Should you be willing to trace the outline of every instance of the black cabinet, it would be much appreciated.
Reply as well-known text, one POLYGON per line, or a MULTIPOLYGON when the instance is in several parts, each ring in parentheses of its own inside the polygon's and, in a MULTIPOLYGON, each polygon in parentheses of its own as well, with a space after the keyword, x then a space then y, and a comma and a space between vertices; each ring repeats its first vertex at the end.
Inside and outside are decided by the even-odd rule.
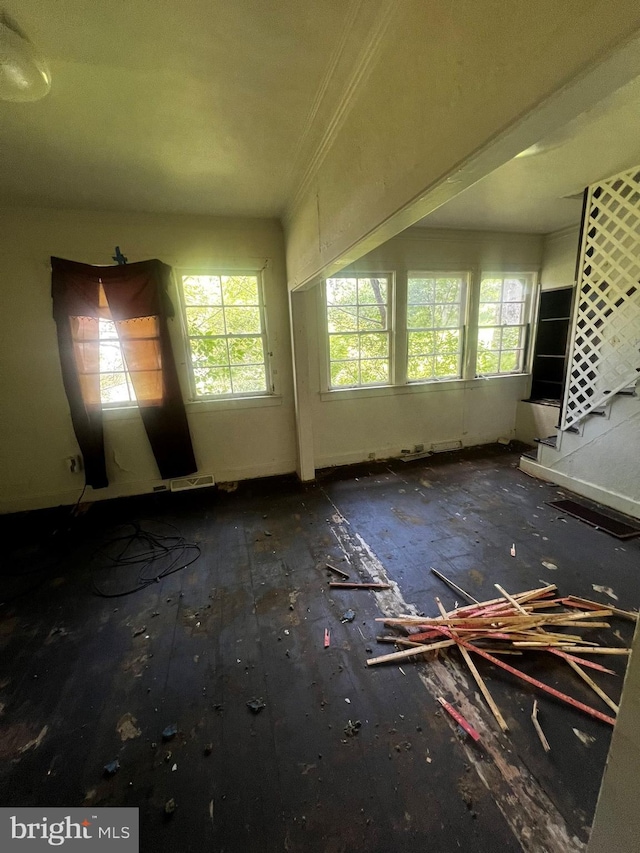
POLYGON ((540 297, 539 313, 534 350, 532 372, 532 385, 529 401, 559 405, 562 399, 569 330, 571 321, 573 287, 542 291, 540 297))

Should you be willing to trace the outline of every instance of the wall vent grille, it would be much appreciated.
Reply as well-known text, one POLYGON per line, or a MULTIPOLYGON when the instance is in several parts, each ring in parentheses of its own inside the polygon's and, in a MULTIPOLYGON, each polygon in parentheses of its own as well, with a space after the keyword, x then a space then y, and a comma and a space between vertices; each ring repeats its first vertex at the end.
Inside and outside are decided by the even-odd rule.
POLYGON ((172 492, 202 488, 215 485, 215 481, 213 476, 209 474, 202 475, 184 478, 176 479, 170 481, 170 487, 172 492))

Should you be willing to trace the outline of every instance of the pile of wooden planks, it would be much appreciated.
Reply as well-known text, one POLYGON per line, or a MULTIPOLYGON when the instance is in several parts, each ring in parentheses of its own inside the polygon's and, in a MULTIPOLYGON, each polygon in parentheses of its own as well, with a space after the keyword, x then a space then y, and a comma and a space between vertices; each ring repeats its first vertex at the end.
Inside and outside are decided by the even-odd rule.
MULTIPOLYGON (((367 666, 421 658, 428 653, 456 646, 501 729, 506 732, 508 727, 474 662, 474 656, 479 656, 520 679, 599 720, 614 726, 615 718, 575 699, 513 667, 497 656, 520 655, 528 651, 546 652, 564 660, 567 664, 616 715, 619 708, 585 670, 615 675, 614 671, 584 656, 628 655, 631 649, 612 646, 604 646, 584 638, 582 633, 593 629, 610 628, 606 618, 615 615, 635 621, 638 615, 575 597, 557 598, 557 586, 552 584, 512 595, 496 583, 500 597, 479 603, 458 587, 454 587, 474 603, 447 612, 437 597, 436 602, 440 615, 436 617, 406 616, 378 619, 387 626, 404 632, 404 636, 386 635, 377 639, 403 646, 401 651, 368 659, 367 666)), ((438 574, 441 579, 453 586, 447 579, 438 574)))

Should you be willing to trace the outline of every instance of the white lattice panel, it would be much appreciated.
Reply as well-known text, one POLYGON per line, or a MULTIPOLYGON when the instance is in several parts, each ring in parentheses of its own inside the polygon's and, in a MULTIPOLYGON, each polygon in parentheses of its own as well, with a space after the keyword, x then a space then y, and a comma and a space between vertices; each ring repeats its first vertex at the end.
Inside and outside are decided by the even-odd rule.
POLYGON ((608 401, 613 394, 637 380, 640 372, 640 166, 588 188, 579 267, 578 292, 562 423, 563 430, 575 424, 608 401))

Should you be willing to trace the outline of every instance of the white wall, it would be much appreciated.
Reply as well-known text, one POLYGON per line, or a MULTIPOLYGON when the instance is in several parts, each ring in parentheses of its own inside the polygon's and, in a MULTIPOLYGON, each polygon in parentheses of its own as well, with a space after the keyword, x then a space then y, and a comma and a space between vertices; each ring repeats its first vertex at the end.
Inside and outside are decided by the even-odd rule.
POLYGON ((543 256, 541 275, 541 289, 553 289, 573 286, 575 282, 575 272, 579 248, 580 228, 576 227, 563 230, 546 235, 544 239, 543 256))
POLYGON ((640 518, 640 399, 636 397, 615 396, 607 408, 606 416, 587 417, 580 427, 581 434, 559 433, 557 448, 543 446, 539 447, 538 463, 522 458, 521 468, 531 474, 557 483, 579 494, 624 513, 640 518))
POLYGON ((439 204, 451 197, 444 190, 460 191, 637 75, 637 56, 616 68, 598 69, 597 79, 586 81, 587 74, 601 61, 606 63, 616 48, 640 28, 640 6, 632 0, 588 0, 560 3, 555 0, 509 4, 506 15, 504 0, 476 0, 465 3, 433 4, 418 0, 389 0, 380 4, 380 15, 358 57, 357 67, 287 213, 287 265, 291 288, 301 287, 335 263, 343 266, 434 210, 432 194, 442 191, 439 204), (492 145, 496 152, 493 159, 480 160, 492 145))
MULTIPOLYGON (((174 267, 204 268, 229 267, 264 269, 265 300, 277 398, 262 401, 187 403, 187 412, 199 469, 222 481, 292 472, 296 466, 295 431, 287 293, 282 230, 278 221, 166 215, 102 213, 46 210, 0 210, 0 315, 3 319, 0 345, 0 512, 73 503, 80 494, 84 478, 68 473, 63 459, 78 452, 62 382, 55 327, 51 310, 49 257, 53 255, 87 263, 111 264, 115 245, 119 245, 130 262, 156 257, 174 267)), ((148 491, 161 481, 137 411, 105 414, 105 443, 110 486, 103 490, 86 490, 90 500, 148 491)), ((176 356, 184 376, 184 356, 177 319, 170 322, 176 356)))
MULTIPOLYGON (((422 443, 428 449, 432 443, 459 440, 464 446, 492 442, 498 437, 514 437, 517 400, 527 395, 529 376, 508 377, 373 389, 324 391, 322 365, 323 351, 320 345, 322 307, 317 286, 307 298, 307 309, 309 389, 305 399, 311 415, 312 427, 305 440, 312 443, 315 468, 364 461, 372 454, 379 458, 399 455, 402 450, 422 443)), ((496 234, 489 232, 464 232, 415 228, 381 246, 343 271, 359 273, 393 271, 400 277, 410 270, 448 269, 453 270, 538 270, 542 256, 542 237, 538 235, 496 234)))

